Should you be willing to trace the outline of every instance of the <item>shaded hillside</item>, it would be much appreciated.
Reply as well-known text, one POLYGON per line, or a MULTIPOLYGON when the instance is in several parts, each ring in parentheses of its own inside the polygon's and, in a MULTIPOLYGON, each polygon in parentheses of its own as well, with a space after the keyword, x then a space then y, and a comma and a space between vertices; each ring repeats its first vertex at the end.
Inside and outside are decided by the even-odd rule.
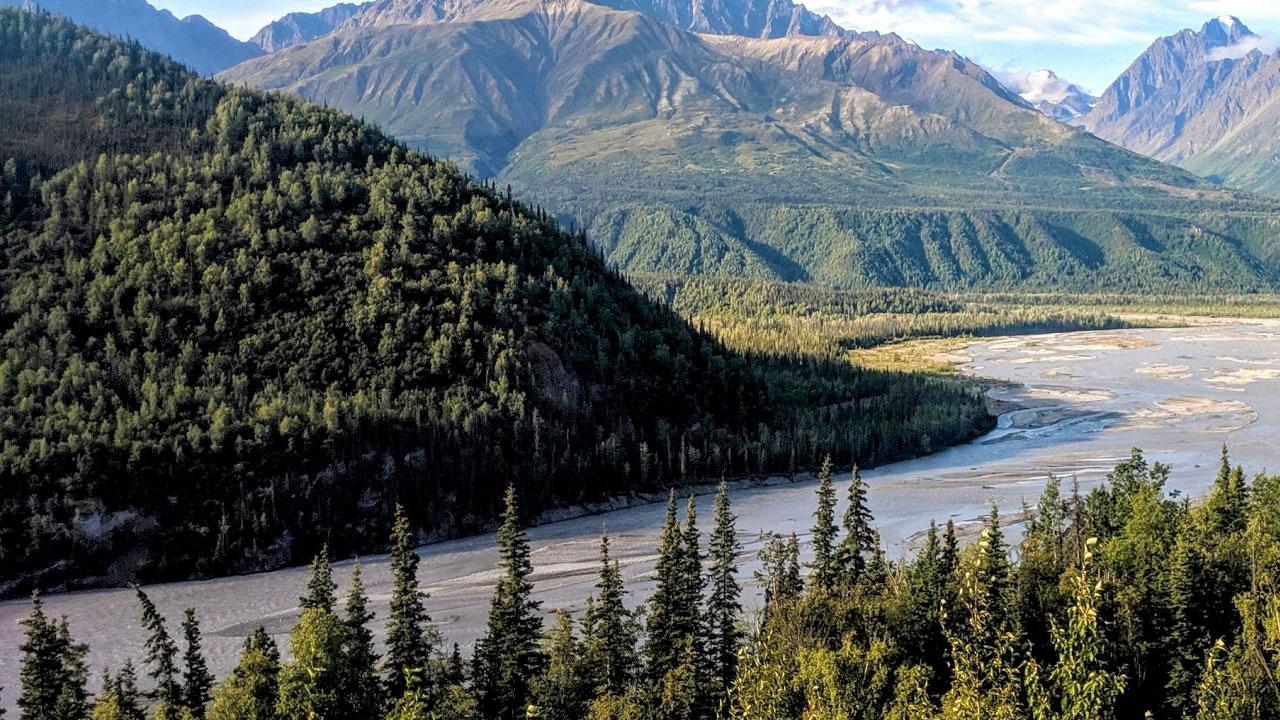
POLYGON ((881 462, 968 438, 990 422, 978 398, 967 390, 924 378, 863 372, 838 362, 735 354, 631 288, 579 235, 565 234, 541 213, 468 180, 451 165, 416 154, 349 116, 300 101, 219 86, 159 57, 48 16, 0 10, 0 76, 9 84, 0 124, 65 106, 64 130, 84 124, 113 130, 25 131, 3 176, 0 373, 0 590, 241 571, 305 559, 326 541, 338 554, 379 547, 396 502, 434 537, 476 529, 489 520, 506 484, 515 483, 532 510, 703 477, 807 467, 828 450, 847 461, 881 462), (16 168, 43 166, 24 180, 16 168), (85 82, 58 85, 64 72, 85 82))
POLYGON ((478 175, 494 177, 578 224, 625 271, 705 273, 819 281, 839 286, 916 285, 950 288, 1273 288, 1279 276, 1273 248, 1276 203, 1220 190, 1190 173, 1143 158, 1043 116, 979 66, 953 53, 927 51, 897 36, 791 36, 773 39, 689 33, 668 22, 579 0, 495 0, 434 5, 418 17, 412 4, 397 3, 398 15, 361 14, 361 23, 315 42, 238 66, 223 75, 233 82, 287 91, 369 117, 409 144, 453 158, 478 175))

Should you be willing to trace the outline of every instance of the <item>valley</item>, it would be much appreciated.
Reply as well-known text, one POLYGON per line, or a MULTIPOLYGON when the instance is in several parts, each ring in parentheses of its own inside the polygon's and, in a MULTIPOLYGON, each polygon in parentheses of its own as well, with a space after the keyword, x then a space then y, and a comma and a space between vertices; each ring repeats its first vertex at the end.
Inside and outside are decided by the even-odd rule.
MULTIPOLYGON (((1136 446, 1152 460, 1173 464, 1169 488, 1196 499, 1206 491, 1224 441, 1248 471, 1263 471, 1275 463, 1277 447, 1272 430, 1280 420, 1280 320, 1196 320, 1187 328, 1113 330, 988 338, 971 342, 953 356, 963 373, 996 381, 988 395, 1003 412, 997 429, 976 441, 916 460, 892 464, 863 473, 870 486, 870 503, 891 559, 910 556, 929 520, 955 519, 962 533, 972 536, 992 501, 1009 522, 1017 522, 1024 503, 1034 504, 1049 472, 1079 480, 1082 490, 1091 489, 1136 446)), ((546 617, 558 608, 579 610, 595 579, 599 532, 607 527, 633 603, 651 593, 661 502, 540 525, 529 530, 536 591, 546 617)), ((212 666, 222 674, 237 658, 245 635, 261 623, 283 643, 297 619, 297 598, 305 584, 306 568, 298 568, 222 579, 151 586, 146 589, 163 612, 175 618, 185 606, 197 605, 205 619, 205 648, 212 666)), ((470 645, 482 631, 496 571, 492 535, 482 535, 421 547, 421 586, 431 594, 426 606, 447 640, 470 645)), ((143 636, 132 591, 111 589, 46 596, 46 605, 54 615, 67 614, 76 637, 91 644, 91 663, 117 666, 126 657, 141 657, 143 636)), ((742 544, 742 578, 758 569, 759 531, 796 532, 806 539, 812 521, 814 482, 776 479, 762 486, 736 485, 732 495, 742 544)), ((30 607, 22 600, 0 603, 0 686, 15 688, 18 620, 30 607)), ((384 555, 362 558, 365 582, 379 618, 386 618, 391 579, 384 555)), ((698 505, 704 528, 709 527, 711 496, 703 495, 698 505)), ((760 609, 758 589, 749 588, 745 603, 749 612, 760 609)), ((336 572, 340 585, 348 581, 350 563, 342 563, 336 572)))

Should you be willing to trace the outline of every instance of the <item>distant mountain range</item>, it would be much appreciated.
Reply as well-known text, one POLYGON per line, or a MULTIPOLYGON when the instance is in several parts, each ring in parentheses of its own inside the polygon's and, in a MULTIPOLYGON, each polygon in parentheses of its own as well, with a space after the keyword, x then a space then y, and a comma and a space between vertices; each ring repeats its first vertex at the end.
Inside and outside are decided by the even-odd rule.
MULTIPOLYGON (((788 0, 380 0, 285 16, 261 30, 248 45, 257 56, 222 72, 223 80, 297 94, 372 119, 414 147, 449 158, 471 173, 496 179, 586 230, 616 264, 627 271, 717 274, 817 281, 839 286, 910 285, 963 288, 1062 287, 1105 289, 1165 287, 1253 289, 1275 287, 1280 261, 1271 249, 1280 209, 1117 147, 1064 123, 1081 124, 1147 101, 1120 101, 1114 87, 1100 102, 1048 70, 1001 80, 955 52, 926 50, 897 35, 851 31, 788 0)), ((1252 38, 1243 24, 1219 21, 1201 33, 1205 61, 1252 38)), ((1162 156, 1124 136, 1117 141, 1145 154, 1162 156)))
POLYGON ((1156 41, 1104 92, 1093 111, 1085 119, 1086 127, 1101 137, 1154 158, 1180 165, 1228 186, 1280 195, 1280 55, 1273 44, 1258 36, 1236 17, 1221 17, 1206 23, 1200 31, 1185 30, 1156 41))
POLYGON ((576 0, 379 0, 320 39, 241 64, 220 76, 229 81, 296 94, 368 117, 415 146, 449 157, 477 175, 494 177, 586 229, 614 263, 629 271, 746 275, 840 285, 924 285, 946 287, 1151 287, 1156 285, 1270 287, 1277 271, 1254 252, 1275 236, 1267 216, 1251 212, 1258 201, 1218 190, 1191 174, 1135 155, 1047 117, 978 65, 952 52, 928 51, 898 36, 850 32, 793 4, 771 0, 598 3, 576 0))
POLYGON ((31 9, 37 8, 70 18, 77 23, 120 37, 132 38, 148 48, 171 56, 202 74, 209 75, 246 60, 263 54, 263 49, 236 39, 198 14, 179 19, 167 10, 158 10, 143 0, 0 0, 0 6, 15 6, 31 9))
POLYGON ((367 7, 370 3, 357 4, 341 3, 314 13, 298 12, 288 14, 264 27, 250 39, 250 43, 269 53, 303 44, 329 34, 367 7))
POLYGON ((1000 76, 1003 83, 1035 108, 1050 117, 1061 122, 1079 126, 1098 100, 1086 91, 1055 74, 1052 70, 1041 69, 1025 74, 1008 74, 1000 76))

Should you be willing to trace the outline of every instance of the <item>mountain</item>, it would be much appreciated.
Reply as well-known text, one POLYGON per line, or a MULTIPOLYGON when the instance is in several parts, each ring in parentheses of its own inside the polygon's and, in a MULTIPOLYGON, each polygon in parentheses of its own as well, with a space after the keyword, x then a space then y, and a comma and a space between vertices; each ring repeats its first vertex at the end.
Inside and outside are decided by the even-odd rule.
POLYGON ((68 18, 75 22, 120 37, 127 37, 137 41, 145 47, 169 56, 205 75, 209 75, 264 53, 258 47, 233 38, 224 30, 197 14, 180 19, 167 10, 158 10, 144 0, 0 0, 0 6, 15 6, 48 11, 68 18))
POLYGON ((844 363, 733 352, 631 287, 581 236, 563 232, 546 216, 347 115, 298 100, 208 82, 169 60, 47 15, 0 9, 0 231, 0 595, 25 589, 234 572, 303 561, 326 542, 337 555, 379 547, 398 503, 434 538, 481 528, 493 517, 505 486, 515 484, 530 512, 729 473, 769 473, 812 464, 830 450, 839 462, 877 463, 969 438, 991 425, 980 398, 967 389, 930 378, 863 371, 844 363))
MULTIPOLYGON (((816 15, 804 7, 787 0, 599 0, 599 6, 637 13, 691 32, 766 38, 831 35, 837 36, 854 35, 837 25, 828 17, 816 15)), ((341 29, 415 25, 514 18, 525 15, 536 4, 523 0, 375 0, 368 8, 348 21, 341 29)))
MULTIPOLYGON (((725 34, 696 34, 647 14, 576 0, 458 0, 430 3, 383 0, 326 38, 241 64, 221 76, 233 82, 292 93, 371 118, 414 147, 454 159, 470 172, 491 177, 586 229, 611 262, 628 271, 716 274, 820 282, 838 286, 911 285, 948 288, 1149 289, 1157 287, 1259 289, 1276 287, 1275 203, 1220 190, 1191 174, 1130 153, 1045 117, 976 64, 954 53, 928 51, 895 35, 794 35, 767 39, 725 34)), ((769 0, 753 0, 763 13, 769 0)))
POLYGON ((250 39, 249 43, 254 45, 269 53, 306 43, 330 33, 336 28, 352 18, 370 4, 341 3, 314 13, 299 12, 290 13, 264 27, 250 39))
POLYGON ((1002 82, 1033 107, 1048 116, 1060 122, 1075 125, 1082 124, 1082 118, 1090 112, 1098 99, 1077 86, 1057 76, 1052 70, 1042 69, 1024 74, 1006 74, 1001 76, 1002 82))
POLYGON ((1104 93, 1086 120, 1086 127, 1099 136, 1155 158, 1177 164, 1229 186, 1280 195, 1280 166, 1276 157, 1280 144, 1280 136, 1274 133, 1280 113, 1280 57, 1273 44, 1254 34, 1245 24, 1232 16, 1210 20, 1198 33, 1189 29, 1156 41, 1104 93))

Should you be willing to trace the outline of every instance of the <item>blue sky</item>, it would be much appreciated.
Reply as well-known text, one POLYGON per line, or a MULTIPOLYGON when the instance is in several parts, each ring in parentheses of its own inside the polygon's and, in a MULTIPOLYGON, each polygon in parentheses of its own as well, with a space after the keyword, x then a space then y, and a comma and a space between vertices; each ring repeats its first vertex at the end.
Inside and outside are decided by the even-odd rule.
MULTIPOLYGON (((1235 15, 1265 37, 1280 39, 1280 0, 807 0, 811 9, 828 14, 845 26, 861 30, 895 31, 926 47, 954 49, 998 72, 1025 71, 1046 67, 1092 91, 1099 92, 1155 38, 1188 27, 1199 28, 1206 20, 1221 15, 1235 15)), ((244 39, 270 20, 290 11, 320 9, 338 0, 150 0, 180 16, 193 13, 201 14, 244 39)))

